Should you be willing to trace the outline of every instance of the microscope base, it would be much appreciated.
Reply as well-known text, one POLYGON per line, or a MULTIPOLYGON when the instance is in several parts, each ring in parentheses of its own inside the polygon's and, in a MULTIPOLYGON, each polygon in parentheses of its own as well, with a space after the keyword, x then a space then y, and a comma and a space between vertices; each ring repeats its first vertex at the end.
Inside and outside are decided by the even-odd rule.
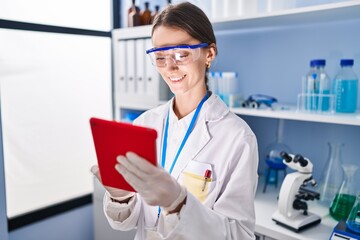
POLYGON ((305 215, 301 214, 293 218, 288 218, 283 215, 277 210, 272 216, 272 220, 276 222, 278 224, 293 231, 298 232, 320 223, 321 221, 321 217, 312 213, 308 212, 308 215, 305 215))

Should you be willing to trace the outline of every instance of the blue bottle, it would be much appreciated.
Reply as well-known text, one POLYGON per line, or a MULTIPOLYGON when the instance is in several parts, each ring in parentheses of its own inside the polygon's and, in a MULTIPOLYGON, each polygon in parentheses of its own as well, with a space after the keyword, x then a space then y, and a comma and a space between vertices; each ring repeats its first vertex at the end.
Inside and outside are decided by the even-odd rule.
POLYGON ((327 112, 331 110, 330 107, 331 80, 325 70, 326 60, 322 59, 311 60, 310 64, 311 70, 307 73, 306 78, 304 92, 306 94, 305 103, 305 109, 309 111, 322 112, 327 112))
POLYGON ((340 63, 341 67, 340 71, 339 71, 334 80, 335 107, 336 112, 347 113, 351 113, 355 112, 357 108, 358 86, 358 78, 352 68, 354 63, 354 59, 342 59, 340 63))

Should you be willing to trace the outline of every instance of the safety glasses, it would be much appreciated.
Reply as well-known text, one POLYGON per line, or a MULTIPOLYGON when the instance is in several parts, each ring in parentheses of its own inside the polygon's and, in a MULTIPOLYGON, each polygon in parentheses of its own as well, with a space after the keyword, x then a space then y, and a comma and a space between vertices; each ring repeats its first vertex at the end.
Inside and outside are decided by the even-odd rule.
POLYGON ((167 66, 167 59, 171 59, 175 65, 185 65, 195 61, 200 57, 200 49, 208 46, 207 42, 194 45, 186 45, 172 46, 157 48, 153 48, 146 51, 150 58, 153 65, 161 68, 167 66))

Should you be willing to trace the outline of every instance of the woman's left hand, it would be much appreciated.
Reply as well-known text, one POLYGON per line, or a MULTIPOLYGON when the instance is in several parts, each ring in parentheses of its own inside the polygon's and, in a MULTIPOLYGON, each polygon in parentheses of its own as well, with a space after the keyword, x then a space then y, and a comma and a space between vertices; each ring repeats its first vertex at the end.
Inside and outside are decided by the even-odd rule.
POLYGON ((178 197, 182 197, 182 203, 187 195, 182 194, 183 190, 179 183, 168 173, 162 168, 154 166, 145 159, 132 152, 128 152, 126 156, 118 156, 116 160, 120 163, 115 166, 116 169, 136 191, 140 194, 147 204, 155 206, 160 206, 166 208, 179 201, 178 197))

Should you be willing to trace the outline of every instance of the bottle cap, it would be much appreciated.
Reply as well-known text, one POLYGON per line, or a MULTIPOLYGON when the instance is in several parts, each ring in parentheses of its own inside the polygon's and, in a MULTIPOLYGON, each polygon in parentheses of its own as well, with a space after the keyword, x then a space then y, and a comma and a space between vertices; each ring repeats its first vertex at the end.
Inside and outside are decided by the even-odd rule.
POLYGON ((312 60, 310 61, 310 65, 311 67, 318 66, 325 66, 326 64, 326 60, 324 59, 314 59, 316 60, 312 60))
POLYGON ((354 60, 352 59, 341 59, 340 64, 342 67, 345 66, 353 66, 354 62, 354 60))

